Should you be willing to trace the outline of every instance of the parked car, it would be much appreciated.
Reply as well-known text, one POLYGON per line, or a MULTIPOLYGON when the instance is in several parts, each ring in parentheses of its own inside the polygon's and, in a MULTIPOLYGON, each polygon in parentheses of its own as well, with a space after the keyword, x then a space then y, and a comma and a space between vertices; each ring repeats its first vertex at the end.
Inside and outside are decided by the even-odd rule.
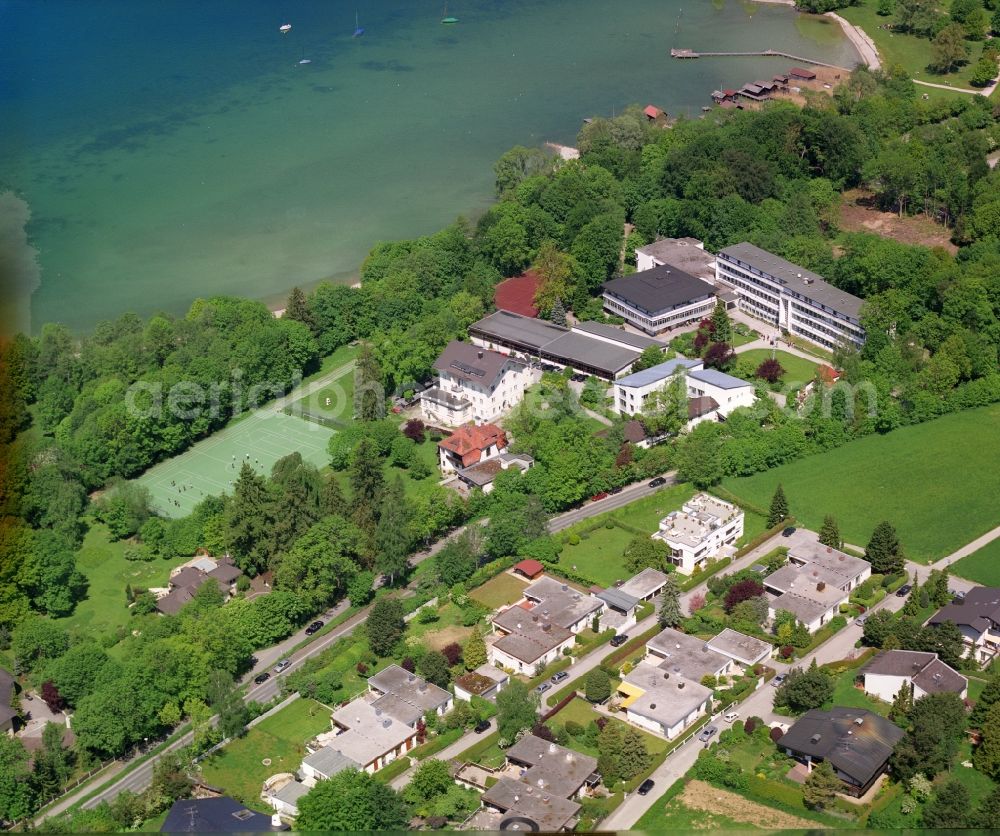
POLYGON ((551 689, 552 685, 548 682, 543 682, 534 689, 538 694, 542 694, 551 689))
POLYGON ((771 685, 774 687, 778 687, 783 683, 787 676, 787 674, 782 673, 776 675, 771 681, 771 685))
POLYGON ((571 379, 572 381, 581 383, 586 381, 587 377, 585 375, 577 373, 577 374, 572 375, 571 379))
POLYGON ((645 779, 640 785, 638 789, 638 794, 644 796, 648 794, 652 790, 656 783, 651 779, 645 779))
POLYGON ((307 635, 313 635, 321 629, 324 625, 324 621, 317 620, 312 623, 306 628, 305 633, 307 635))
POLYGON ((648 486, 652 488, 659 487, 666 484, 666 479, 663 477, 657 477, 649 482, 648 486))
POLYGON ((475 726, 473 731, 477 734, 481 734, 489 730, 491 726, 489 720, 480 720, 475 726))
POLYGON ((604 499, 608 497, 609 493, 603 491, 596 494, 591 497, 591 501, 596 502, 604 499))
POLYGON ((904 584, 895 593, 897 597, 905 597, 911 592, 912 588, 912 584, 904 584))
POLYGON ((703 729, 698 736, 698 740, 701 742, 707 742, 718 732, 718 728, 711 724, 703 729))
POLYGON ((725 722, 732 723, 739 718, 739 711, 730 711, 725 714, 724 717, 725 722))
POLYGON ((254 682, 259 685, 267 681, 270 677, 270 672, 263 672, 254 678, 254 682))
POLYGON ((616 495, 622 492, 623 488, 622 486, 617 486, 612 488, 611 487, 610 494, 616 495))
POLYGON ((555 674, 551 677, 551 681, 553 684, 557 684, 562 681, 569 677, 569 673, 566 671, 560 671, 555 674))
POLYGON ((789 537, 793 535, 796 531, 796 527, 790 526, 783 529, 782 534, 783 537, 789 537))
POLYGON ((628 639, 628 636, 624 634, 620 634, 612 637, 610 641, 610 645, 614 647, 618 647, 625 643, 628 639))
POLYGON ((955 603, 959 603, 963 602, 966 595, 965 591, 950 590, 950 594, 953 596, 953 600, 955 603))
POLYGON ((291 660, 287 659, 282 660, 275 666, 274 671, 275 674, 279 674, 288 668, 291 664, 291 660))
POLYGON ((859 617, 855 619, 855 624, 860 625, 858 626, 863 626, 868 619, 868 614, 864 614, 859 616, 859 617))

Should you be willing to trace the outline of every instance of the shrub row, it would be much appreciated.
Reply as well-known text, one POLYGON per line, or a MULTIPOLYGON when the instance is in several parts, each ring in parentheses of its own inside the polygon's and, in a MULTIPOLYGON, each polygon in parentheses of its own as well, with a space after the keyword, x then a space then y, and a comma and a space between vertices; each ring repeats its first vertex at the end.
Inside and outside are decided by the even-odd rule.
POLYGON ((630 640, 624 644, 614 652, 605 657, 602 663, 603 667, 614 667, 618 665, 632 653, 644 645, 648 641, 661 632, 661 628, 657 625, 638 636, 630 640))
POLYGON ((780 532, 785 528, 794 525, 796 521, 795 516, 791 516, 777 525, 763 532, 739 549, 736 553, 735 558, 738 559, 744 556, 780 532))

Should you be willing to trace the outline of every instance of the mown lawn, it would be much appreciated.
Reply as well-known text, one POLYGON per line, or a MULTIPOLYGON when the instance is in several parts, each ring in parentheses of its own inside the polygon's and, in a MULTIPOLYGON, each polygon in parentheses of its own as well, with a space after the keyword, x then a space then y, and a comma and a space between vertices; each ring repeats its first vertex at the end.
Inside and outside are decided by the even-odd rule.
MULTIPOLYGON (((777 350, 774 357, 782 366, 784 373, 780 379, 780 383, 807 383, 813 379, 816 373, 817 363, 783 351, 777 350)), ((756 367, 771 357, 771 351, 767 349, 752 349, 736 355, 738 360, 749 360, 756 367)))
POLYGON ((270 811, 260 798, 263 782, 275 773, 296 772, 305 754, 305 743, 317 734, 330 729, 329 711, 312 700, 300 699, 248 731, 246 735, 205 760, 202 765, 202 776, 208 784, 223 788, 227 794, 255 809, 270 811))
MULTIPOLYGON (((605 716, 599 713, 584 699, 576 698, 569 703, 557 714, 550 721, 562 725, 571 720, 585 728, 598 718, 605 716)), ((646 744, 647 750, 653 756, 666 750, 670 743, 665 740, 636 728, 646 744)), ((569 736, 568 747, 588 756, 599 757, 599 752, 596 747, 589 746, 584 735, 577 737, 569 736)))
POLYGON ((751 504, 767 508, 776 485, 782 483, 791 511, 802 525, 818 531, 825 514, 835 515, 846 542, 864 546, 878 522, 888 519, 896 528, 908 558, 925 563, 943 557, 1000 524, 1000 507, 995 498, 1000 492, 1000 404, 957 413, 880 436, 870 436, 753 476, 724 480, 724 487, 751 504))
POLYGON ((147 562, 126 560, 124 556, 127 544, 121 541, 113 542, 106 527, 99 523, 93 523, 76 555, 76 567, 86 576, 88 583, 86 598, 78 603, 72 615, 57 621, 75 637, 98 639, 128 627, 132 619, 125 595, 126 586, 131 584, 133 588, 142 588, 166 586, 171 568, 189 559, 182 557, 169 560, 157 559, 147 562))
POLYGON ((624 550, 635 535, 616 526, 609 529, 603 527, 591 532, 577 545, 565 544, 559 560, 559 567, 588 578, 596 584, 606 587, 631 576, 631 572, 625 568, 623 561, 624 550))
MULTIPOLYGON (((863 0, 862 4, 839 9, 837 13, 853 24, 860 26, 875 43, 884 67, 900 64, 913 78, 928 82, 951 85, 968 89, 972 70, 982 54, 983 43, 966 42, 970 48, 969 62, 954 72, 947 74, 932 73, 927 67, 933 56, 932 42, 927 39, 879 28, 894 21, 891 16, 881 16, 876 13, 877 0, 863 0)), ((918 95, 929 89, 918 86, 918 95)))
MULTIPOLYGON (((664 796, 667 800, 659 799, 636 823, 632 829, 639 831, 653 833, 672 831, 704 831, 708 832, 721 829, 734 829, 745 830, 750 829, 748 825, 718 813, 712 813, 688 808, 678 796, 683 790, 683 786, 674 785, 664 796)), ((679 779, 678 784, 682 783, 684 779, 679 779)))
POLYGON ((470 597, 492 610, 515 603, 522 597, 527 583, 508 573, 504 572, 470 592, 470 597))
POLYGON ((862 690, 854 685, 859 669, 851 669, 841 674, 836 680, 832 698, 824 708, 841 707, 866 709, 883 716, 887 716, 891 706, 887 703, 870 697, 862 690))
POLYGON ((956 575, 979 583, 988 586, 1000 586, 1000 539, 997 539, 971 554, 959 560, 950 567, 950 571, 956 575))

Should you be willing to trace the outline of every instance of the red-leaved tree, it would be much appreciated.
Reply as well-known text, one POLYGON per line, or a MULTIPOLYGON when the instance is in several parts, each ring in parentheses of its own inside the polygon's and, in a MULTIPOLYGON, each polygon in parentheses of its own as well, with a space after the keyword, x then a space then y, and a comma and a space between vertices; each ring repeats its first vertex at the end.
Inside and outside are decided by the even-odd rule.
POLYGON ((53 713, 61 712, 65 707, 65 701, 61 695, 56 685, 51 681, 47 681, 42 684, 40 691, 41 698, 53 713))
POLYGON ((715 326, 711 318, 700 320, 694 342, 694 347, 700 354, 705 347, 711 342, 715 332, 715 326))
POLYGON ((754 579, 748 578, 732 585, 725 595, 724 603, 724 607, 727 613, 731 612, 739 603, 764 594, 764 587, 760 582, 754 579))
POLYGON ((724 371, 730 368, 734 361, 736 356, 734 351, 730 345, 726 343, 712 343, 706 352, 703 359, 705 366, 724 371))
POLYGON ((706 597, 704 593, 700 592, 692 595, 689 600, 689 608, 691 613, 694 613, 704 607, 706 602, 706 597))
POLYGON ((759 365, 756 371, 756 376, 770 383, 774 383, 778 381, 786 371, 777 360, 772 358, 768 358, 759 365))
POLYGON ((441 651, 447 661, 449 666, 454 666, 462 659, 462 648, 458 643, 452 642, 444 647, 441 651))
POLYGON ((425 434, 426 430, 424 422, 418 418, 414 418, 407 421, 402 431, 405 436, 418 443, 422 443, 425 439, 425 434))

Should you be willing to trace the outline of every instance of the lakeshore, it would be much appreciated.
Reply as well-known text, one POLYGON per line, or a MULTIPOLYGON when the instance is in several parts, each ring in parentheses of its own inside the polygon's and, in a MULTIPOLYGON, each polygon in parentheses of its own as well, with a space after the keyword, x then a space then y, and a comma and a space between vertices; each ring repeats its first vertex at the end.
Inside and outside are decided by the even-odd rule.
POLYGON ((169 9, 147 4, 105 17, 68 0, 43 4, 15 3, 0 66, 12 81, 0 94, 12 121, 0 141, 1 190, 16 193, 31 213, 25 246, 37 249, 42 284, 33 292, 28 328, 56 320, 83 331, 126 310, 181 313, 196 296, 218 293, 252 296, 276 305, 294 285, 309 287, 324 279, 352 283, 372 243, 430 233, 457 217, 480 214, 494 199, 491 165, 508 147, 549 142, 572 146, 583 118, 653 101, 674 116, 698 117, 706 93, 733 77, 752 77, 759 60, 739 57, 681 66, 669 59, 669 47, 710 37, 714 49, 765 49, 773 44, 831 63, 851 63, 854 51, 837 26, 768 4, 681 5, 629 0, 611 9, 595 0, 514 1, 455 8, 460 24, 441 28, 438 11, 374 0, 362 14, 365 36, 352 40, 354 16, 315 0, 306 0, 292 13, 294 29, 287 37, 277 34, 278 14, 265 0, 223 0, 209 8, 184 0, 169 9), (52 38, 9 38, 10 31, 45 32, 79 31, 69 54, 52 38))

